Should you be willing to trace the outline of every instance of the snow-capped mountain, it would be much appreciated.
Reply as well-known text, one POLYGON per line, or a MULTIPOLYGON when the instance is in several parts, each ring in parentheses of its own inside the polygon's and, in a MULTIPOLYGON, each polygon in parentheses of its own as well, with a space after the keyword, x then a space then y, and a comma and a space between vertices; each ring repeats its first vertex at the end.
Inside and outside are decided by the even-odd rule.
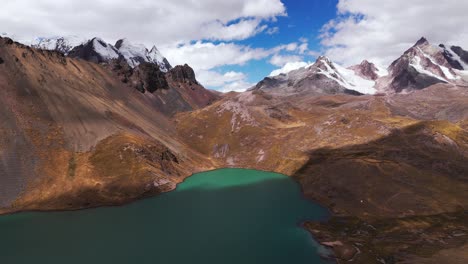
POLYGON ((63 53, 67 56, 76 57, 98 63, 108 62, 113 59, 123 58, 132 69, 144 62, 150 63, 158 65, 161 71, 168 72, 172 67, 166 58, 162 55, 155 45, 149 51, 143 44, 132 44, 129 40, 125 39, 118 40, 115 45, 110 44, 99 38, 94 38, 90 40, 76 36, 39 37, 31 40, 14 35, 4 33, 0 33, 0 37, 7 37, 21 43, 38 49, 53 50, 63 53))
POLYGON ((87 42, 80 45, 72 49, 69 53, 69 57, 75 57, 79 58, 93 62, 98 63, 108 62, 113 59, 119 59, 120 55, 117 49, 113 46, 107 43, 99 38, 93 38, 87 42))
POLYGON ((118 51, 125 59, 129 65, 133 68, 144 62, 147 62, 156 64, 160 67, 161 71, 166 72, 172 68, 166 58, 164 58, 157 48, 154 45, 150 51, 144 45, 140 44, 132 44, 129 40, 125 39, 117 40, 115 47, 118 51))
POLYGON ((64 37, 57 37, 45 38, 41 37, 37 38, 32 41, 30 46, 35 48, 47 50, 55 50, 65 54, 66 56, 74 48, 88 41, 83 38, 76 36, 66 36, 64 37))
POLYGON ((288 95, 305 93, 320 94, 335 94, 339 93, 356 94, 373 94, 377 91, 374 89, 375 81, 365 78, 361 76, 351 69, 347 69, 330 61, 327 57, 322 56, 317 59, 315 63, 307 67, 292 71, 288 73, 266 78, 254 87, 253 90, 260 90, 280 95, 288 95))
POLYGON ((463 61, 454 55, 455 53, 447 49, 437 46, 431 45, 425 38, 421 38, 414 46, 409 49, 399 58, 392 63, 388 68, 389 74, 386 78, 382 78, 379 82, 379 87, 388 91, 401 92, 407 92, 413 90, 422 89, 437 83, 465 84, 457 69, 452 66, 457 64, 461 70, 463 61), (447 58, 451 58, 451 63, 447 58))
POLYGON ((306 67, 276 76, 266 78, 256 85, 252 90, 261 90, 280 95, 290 95, 305 92, 316 94, 352 93, 367 94, 374 94, 378 92, 397 93, 423 89, 434 84, 443 83, 458 85, 468 85, 468 52, 457 46, 448 47, 444 45, 435 46, 430 44, 425 38, 421 38, 416 44, 409 49, 386 69, 381 68, 366 60, 359 64, 346 68, 334 63, 324 56, 319 57, 315 63, 306 67))

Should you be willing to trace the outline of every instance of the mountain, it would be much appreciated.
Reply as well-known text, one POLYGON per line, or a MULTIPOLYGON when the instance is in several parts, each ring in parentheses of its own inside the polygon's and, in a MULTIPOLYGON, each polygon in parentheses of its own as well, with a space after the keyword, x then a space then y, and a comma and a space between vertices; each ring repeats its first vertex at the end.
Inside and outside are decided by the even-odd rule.
POLYGON ((160 67, 161 71, 166 72, 173 68, 169 63, 166 58, 165 59, 154 45, 150 51, 142 44, 132 44, 129 40, 125 39, 121 39, 116 42, 115 47, 118 51, 125 59, 129 65, 133 68, 144 62, 147 62, 156 64, 160 67))
POLYGON ((68 56, 75 58, 80 58, 92 62, 97 63, 101 63, 108 62, 112 60, 118 59, 121 55, 117 49, 113 46, 107 43, 99 38, 93 38, 87 42, 75 47, 69 52, 68 56))
POLYGON ((379 85, 380 88, 395 92, 406 92, 425 88, 436 83, 441 83, 462 84, 466 83, 457 71, 457 69, 451 66, 458 60, 453 59, 451 64, 447 59, 447 50, 430 44, 425 38, 421 38, 414 46, 409 49, 399 58, 388 67, 389 75, 382 79, 379 85))
POLYGON ((65 54, 66 56, 74 48, 88 41, 77 36, 68 36, 64 37, 60 37, 42 38, 42 37, 34 39, 31 43, 30 46, 34 48, 48 50, 55 50, 65 54))
POLYGON ((373 88, 375 81, 367 79, 361 76, 354 71, 340 66, 330 61, 327 57, 320 56, 313 65, 273 77, 267 77, 256 85, 252 90, 267 92, 275 95, 286 96, 302 94, 312 94, 316 95, 327 94, 372 94, 376 92, 373 88))
MULTIPOLYGON (((192 109, 179 92, 172 86, 150 93, 141 93, 122 82, 108 67, 88 61, 66 56, 59 52, 33 49, 4 38, 0 38, 0 113, 0 158, 0 212, 7 206, 10 211, 84 208, 91 206, 117 204, 173 189, 177 183, 195 172, 212 168, 212 163, 191 149, 181 140, 174 136, 175 130, 169 116, 160 110, 168 105, 174 113, 192 109), (180 105, 175 102, 184 102, 187 108, 177 109, 180 105)), ((99 47, 89 56, 103 56, 104 43, 95 38, 87 47, 92 48, 99 47)))
POLYGON ((1 36, 10 38, 21 43, 38 49, 59 51, 67 56, 77 57, 99 63, 108 62, 113 59, 123 57, 132 68, 134 68, 144 62, 157 64, 163 72, 168 72, 172 67, 166 58, 160 52, 155 45, 149 50, 142 44, 133 44, 127 39, 118 40, 114 46, 99 38, 94 38, 89 40, 76 36, 39 37, 30 41, 14 35, 10 35, 2 32, 1 36))
POLYGON ((250 90, 258 90, 276 95, 288 95, 307 94, 312 95, 335 94, 353 94, 357 95, 364 94, 408 92, 425 88, 438 83, 444 83, 456 85, 468 85, 468 58, 468 52, 457 46, 446 47, 445 45, 435 46, 430 44, 425 38, 421 38, 417 43, 405 52, 385 70, 366 60, 357 65, 345 68, 323 56, 319 57, 313 65, 273 77, 267 77, 250 90))

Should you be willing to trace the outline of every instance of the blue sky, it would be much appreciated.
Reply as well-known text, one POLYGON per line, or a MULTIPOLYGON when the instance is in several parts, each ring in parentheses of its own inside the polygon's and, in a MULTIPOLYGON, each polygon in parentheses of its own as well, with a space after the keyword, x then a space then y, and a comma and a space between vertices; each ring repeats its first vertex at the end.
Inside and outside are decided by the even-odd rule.
MULTIPOLYGON (((234 43, 255 48, 271 49, 278 46, 307 40, 309 52, 301 54, 295 52, 281 51, 278 55, 295 55, 300 57, 301 61, 309 62, 313 62, 322 50, 319 37, 321 28, 329 21, 336 17, 338 0, 283 0, 287 14, 286 16, 279 16, 271 21, 264 22, 269 27, 261 33, 243 40, 234 41, 234 43)), ((251 84, 257 83, 270 74, 274 70, 278 69, 279 65, 274 65, 268 61, 272 58, 268 57, 256 60, 251 60, 241 65, 226 65, 213 68, 212 70, 221 73, 232 71, 245 73, 247 82, 251 84)), ((222 89, 222 87, 212 86, 207 88, 218 89, 222 89)))
MULTIPOLYGON (((248 39, 237 41, 238 44, 250 46, 256 48, 272 48, 282 44, 296 42, 302 38, 308 39, 308 46, 310 50, 320 53, 321 49, 319 36, 321 27, 336 16, 336 8, 337 0, 286 0, 282 1, 286 8, 287 16, 277 18, 277 21, 272 21, 267 23, 269 28, 278 28, 278 32, 269 35, 266 31, 248 39)), ((222 72, 231 71, 239 71, 248 73, 248 82, 255 83, 260 81, 278 67, 269 63, 268 59, 248 61, 245 65, 229 66, 223 66, 214 69, 222 72)), ((302 61, 313 61, 317 58, 315 55, 301 54, 302 61)), ((285 55, 294 53, 282 52, 285 55)))

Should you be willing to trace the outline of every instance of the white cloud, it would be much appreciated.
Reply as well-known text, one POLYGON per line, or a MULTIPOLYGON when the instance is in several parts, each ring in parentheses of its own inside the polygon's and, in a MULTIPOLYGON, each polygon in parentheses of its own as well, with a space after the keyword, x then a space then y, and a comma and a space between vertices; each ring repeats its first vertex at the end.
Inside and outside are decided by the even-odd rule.
POLYGON ((204 70, 198 72, 197 77, 198 81, 202 83, 204 85, 211 87, 222 87, 228 84, 233 82, 244 81, 247 77, 244 73, 240 72, 230 71, 223 74, 216 71, 204 70))
POLYGON ((309 62, 298 61, 296 62, 289 62, 285 64, 282 68, 272 71, 269 76, 275 76, 279 75, 283 73, 287 73, 294 70, 302 68, 307 67, 312 64, 309 62))
POLYGON ((217 44, 210 42, 202 42, 200 41, 195 43, 183 45, 176 47, 162 47, 161 50, 171 63, 177 65, 187 63, 197 70, 206 70, 225 65, 241 65, 251 60, 262 59, 270 55, 272 52, 258 48, 257 49, 232 43, 221 43, 217 44))
POLYGON ((243 92, 252 87, 256 84, 252 83, 250 83, 244 80, 240 80, 242 81, 238 81, 230 83, 224 86, 220 91, 223 92, 229 92, 233 91, 238 92, 243 92))
POLYGON ((270 27, 267 31, 266 29, 266 32, 268 35, 273 35, 279 33, 279 27, 273 27, 271 29, 270 27))
POLYGON ((0 24, 4 32, 31 38, 39 36, 62 35, 77 35, 90 38, 95 36, 114 41, 122 37, 127 37, 133 41, 148 44, 167 45, 175 43, 184 43, 194 40, 221 40, 226 41, 246 39, 267 29, 263 22, 273 20, 278 16, 286 15, 286 10, 281 0, 200 0, 196 1, 190 0, 167 1, 163 0, 97 0, 60 0, 16 0, 14 1, 3 1, 0 11, 0 24))
POLYGON ((174 47, 162 47, 161 50, 172 64, 177 65, 186 63, 193 67, 199 81, 204 85, 211 88, 223 91, 229 91, 233 90, 237 91, 244 90, 253 86, 254 84, 248 81, 248 77, 245 73, 233 72, 221 73, 215 69, 222 66, 231 65, 243 65, 253 60, 260 60, 270 58, 269 62, 274 65, 281 67, 288 63, 302 60, 302 56, 294 55, 294 53, 301 53, 303 43, 299 44, 295 42, 276 46, 270 49, 257 48, 231 43, 216 43, 199 41, 194 43, 181 45, 174 47), (287 53, 283 56, 281 53, 287 53))
POLYGON ((287 63, 300 61, 302 59, 300 56, 294 55, 287 55, 283 56, 283 55, 276 54, 272 56, 269 62, 273 65, 280 67, 282 67, 287 64, 287 63))
POLYGON ((326 53, 331 59, 347 65, 358 63, 365 58, 387 67, 390 62, 399 57, 402 53, 416 42, 420 37, 424 36, 434 44, 446 43, 464 46, 468 43, 468 31, 466 27, 468 20, 466 13, 468 9, 468 1, 452 0, 441 1, 437 0, 398 0, 386 1, 364 0, 340 0, 338 4, 338 17, 324 26, 322 30, 322 43, 327 49, 326 53))

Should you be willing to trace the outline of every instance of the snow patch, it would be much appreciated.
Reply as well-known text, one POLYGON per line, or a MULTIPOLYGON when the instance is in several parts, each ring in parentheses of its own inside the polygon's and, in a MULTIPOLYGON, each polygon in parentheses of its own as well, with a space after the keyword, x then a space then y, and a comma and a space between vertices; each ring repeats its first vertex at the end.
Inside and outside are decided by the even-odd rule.
POLYGON ((453 58, 458 61, 465 71, 468 71, 468 64, 467 64, 462 60, 460 56, 451 50, 451 48, 447 48, 449 49, 444 49, 449 52, 452 57, 453 58))
POLYGON ((435 74, 430 71, 426 70, 421 64, 421 58, 417 56, 415 56, 412 60, 410 64, 414 69, 420 73, 428 75, 438 79, 444 82, 447 82, 447 80, 435 74))
POLYGON ((262 148, 261 150, 259 150, 257 158, 257 163, 262 162, 265 158, 265 152, 262 148))
POLYGON ((35 39, 31 42, 31 47, 47 50, 56 50, 61 52, 67 55, 74 48, 83 44, 87 42, 87 40, 83 38, 76 36, 56 36, 48 38, 44 37, 39 37, 35 39))
POLYGON ((116 50, 112 45, 105 43, 102 39, 96 38, 94 38, 92 44, 94 49, 102 58, 106 60, 116 59, 120 56, 119 55, 116 50))
POLYGON ((448 79, 455 80, 460 79, 460 77, 458 76, 453 75, 447 67, 440 65, 429 55, 424 52, 420 47, 417 47, 421 53, 422 53, 424 57, 430 60, 431 62, 432 63, 440 68, 444 74, 448 79))
POLYGON ((376 92, 375 85, 374 81, 367 80, 359 76, 352 70, 350 70, 336 64, 333 64, 336 70, 333 69, 326 60, 322 60, 327 70, 319 69, 318 73, 324 75, 329 78, 334 80, 347 89, 356 91, 365 94, 375 94, 376 92))
POLYGON ((158 65, 161 71, 166 72, 170 70, 166 64, 166 60, 154 45, 150 52, 143 44, 134 44, 126 39, 122 39, 118 46, 118 50, 125 59, 129 65, 133 68, 139 65, 144 62, 152 63, 158 65))

